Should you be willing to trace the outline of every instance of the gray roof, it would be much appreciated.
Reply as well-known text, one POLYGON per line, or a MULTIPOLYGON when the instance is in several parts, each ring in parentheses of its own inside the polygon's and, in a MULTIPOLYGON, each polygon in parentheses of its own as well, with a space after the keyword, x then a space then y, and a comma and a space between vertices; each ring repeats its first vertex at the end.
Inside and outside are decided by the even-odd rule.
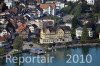
POLYGON ((83 28, 82 27, 78 27, 78 28, 75 29, 77 30, 83 30, 83 28))
POLYGON ((63 17, 62 16, 63 22, 66 22, 73 19, 74 17, 74 15, 67 15, 63 17))

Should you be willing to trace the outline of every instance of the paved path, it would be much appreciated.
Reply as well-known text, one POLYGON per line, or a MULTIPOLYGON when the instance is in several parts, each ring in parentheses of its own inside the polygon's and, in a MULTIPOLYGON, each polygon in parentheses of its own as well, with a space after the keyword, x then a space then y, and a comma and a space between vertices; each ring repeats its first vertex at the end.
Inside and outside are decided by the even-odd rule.
POLYGON ((23 44, 23 50, 30 49, 34 47, 40 48, 41 46, 32 42, 23 42, 24 46, 23 44), (31 44, 34 46, 32 47, 28 46, 31 44))

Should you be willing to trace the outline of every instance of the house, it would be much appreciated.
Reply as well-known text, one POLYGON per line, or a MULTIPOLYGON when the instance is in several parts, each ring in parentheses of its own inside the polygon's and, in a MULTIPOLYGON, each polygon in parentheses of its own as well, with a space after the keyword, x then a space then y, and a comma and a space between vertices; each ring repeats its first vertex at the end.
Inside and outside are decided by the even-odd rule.
POLYGON ((63 22, 68 23, 66 22, 71 22, 71 21, 74 17, 74 15, 65 15, 63 18, 62 16, 63 22))
POLYGON ((39 28, 43 28, 43 21, 41 20, 36 19, 36 20, 29 21, 28 20, 27 25, 35 25, 39 28))
POLYGON ((43 14, 51 15, 55 15, 56 13, 56 4, 54 3, 48 3, 44 4, 40 4, 40 8, 43 10, 43 14))
POLYGON ((55 22, 54 20, 50 19, 44 19, 42 20, 43 22, 43 27, 46 26, 44 27, 54 26, 55 22))
POLYGON ((23 38, 23 39, 27 39, 28 37, 28 31, 27 30, 23 30, 23 31, 19 33, 19 36, 23 38))
MULTIPOLYGON (((96 0, 84 0, 88 3, 86 4, 93 5, 94 5, 95 1, 96 0)), ((69 3, 69 1, 74 2, 81 1, 79 0, 67 0, 69 3)))
POLYGON ((70 27, 71 29, 72 27, 72 19, 75 17, 72 15, 67 15, 62 18, 63 20, 64 23, 65 21, 65 25, 70 27))
POLYGON ((71 42, 72 41, 71 34, 69 28, 65 27, 56 27, 58 28, 54 27, 50 27, 52 28, 47 28, 41 29, 40 34, 40 44, 47 44, 58 43, 62 43, 71 42))
POLYGON ((6 17, 11 14, 7 11, 0 13, 0 19, 5 19, 5 17, 6 17))
POLYGON ((51 19, 38 19, 34 20, 27 22, 27 25, 34 25, 35 24, 38 28, 42 29, 45 25, 45 27, 51 26, 54 26, 55 22, 54 24, 55 21, 51 19))
POLYGON ((70 28, 71 30, 72 26, 72 23, 71 22, 67 22, 66 24, 65 22, 65 26, 71 27, 70 28))
POLYGON ((100 32, 99 34, 99 40, 100 38, 100 32))
POLYGON ((100 18, 98 18, 98 20, 97 24, 100 24, 100 18))
POLYGON ((0 23, 3 24, 5 23, 5 19, 0 19, 0 23))
POLYGON ((3 36, 0 36, 0 42, 2 42, 6 40, 7 39, 3 36))
POLYGON ((92 28, 87 28, 88 30, 89 37, 93 37, 93 32, 92 28))
POLYGON ((65 3, 58 2, 54 3, 56 4, 56 9, 59 10, 60 10, 65 7, 65 3))
POLYGON ((67 2, 71 2, 70 1, 72 2, 76 2, 80 0, 67 0, 67 2))
POLYGON ((17 29, 16 31, 19 33, 26 29, 26 24, 22 24, 21 22, 21 24, 17 29))
MULTIPOLYGON (((83 29, 82 27, 78 27, 77 29, 76 27, 76 38, 79 39, 80 39, 82 35, 83 29)), ((92 28, 87 28, 89 37, 92 38, 93 37, 93 33, 92 28)))
POLYGON ((13 0, 4 0, 4 4, 5 2, 6 4, 10 10, 11 6, 12 8, 13 0))
POLYGON ((31 24, 29 27, 30 32, 33 33, 34 33, 34 29, 35 30, 33 26, 31 24))
POLYGON ((76 38, 79 39, 80 39, 81 35, 82 37, 83 28, 82 27, 78 27, 77 29, 76 27, 76 38))
POLYGON ((92 5, 94 5, 95 1, 96 0, 86 0, 87 2, 87 4, 92 5))
POLYGON ((2 30, 2 32, 0 34, 0 36, 8 35, 8 33, 6 29, 2 30))

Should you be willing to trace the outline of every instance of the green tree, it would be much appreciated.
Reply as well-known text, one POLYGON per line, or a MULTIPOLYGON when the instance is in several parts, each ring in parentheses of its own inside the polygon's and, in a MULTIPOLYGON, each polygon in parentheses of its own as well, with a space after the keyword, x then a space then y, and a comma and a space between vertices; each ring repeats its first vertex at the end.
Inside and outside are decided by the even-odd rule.
POLYGON ((13 48, 19 50, 21 50, 23 45, 23 39, 21 37, 17 36, 14 41, 14 43, 13 48))
POLYGON ((74 17, 72 20, 72 27, 71 34, 74 39, 75 35, 75 29, 77 28, 78 24, 77 25, 78 22, 77 17, 74 17))
POLYGON ((96 13, 100 13, 100 0, 96 0, 94 5, 93 8, 94 12, 96 13))
POLYGON ((79 4, 75 7, 74 14, 76 17, 77 17, 81 15, 81 9, 82 11, 81 4, 79 4))
POLYGON ((85 43, 86 41, 87 39, 88 41, 89 36, 87 27, 85 26, 84 25, 82 34, 81 38, 81 42, 85 43))
POLYGON ((71 14, 72 14, 77 17, 81 15, 82 7, 81 9, 81 4, 79 4, 77 3, 71 12, 71 14))
POLYGON ((82 4, 81 5, 82 11, 80 12, 85 13, 86 13, 86 10, 90 10, 90 5, 87 4, 87 1, 83 0, 81 0, 82 4))
POLYGON ((96 28, 96 32, 99 33, 100 31, 100 26, 99 24, 96 28))
POLYGON ((0 48, 0 55, 1 55, 5 53, 5 49, 4 48, 0 48))
POLYGON ((71 6, 67 6, 69 7, 65 7, 60 10, 66 14, 69 14, 71 10, 71 6))

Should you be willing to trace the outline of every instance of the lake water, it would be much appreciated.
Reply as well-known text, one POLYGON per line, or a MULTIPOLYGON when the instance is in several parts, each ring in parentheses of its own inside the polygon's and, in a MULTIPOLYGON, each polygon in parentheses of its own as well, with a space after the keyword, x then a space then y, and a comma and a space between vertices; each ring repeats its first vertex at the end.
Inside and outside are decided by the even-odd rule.
MULTIPOLYGON (((45 55, 43 57, 45 57, 47 60, 47 57, 55 57, 52 59, 52 63, 37 63, 37 60, 33 61, 36 63, 31 63, 33 62, 29 63, 25 63, 27 62, 22 63, 19 65, 19 63, 13 63, 7 62, 7 64, 5 59, 0 59, 0 66, 96 66, 100 66, 100 48, 99 47, 95 47, 89 48, 90 47, 86 47, 84 48, 77 48, 71 49, 73 48, 67 49, 57 49, 56 52, 49 52, 45 55)), ((16 55, 16 57, 38 57, 33 55, 27 53, 27 55, 25 52, 24 54, 16 55)), ((39 56, 41 57, 43 56, 39 56)))

